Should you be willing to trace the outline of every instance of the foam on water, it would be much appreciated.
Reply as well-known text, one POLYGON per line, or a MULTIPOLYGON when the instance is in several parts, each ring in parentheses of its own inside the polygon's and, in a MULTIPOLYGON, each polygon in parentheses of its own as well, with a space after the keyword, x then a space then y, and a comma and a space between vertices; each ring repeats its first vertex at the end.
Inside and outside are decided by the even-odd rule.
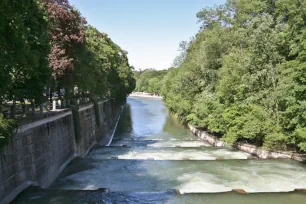
POLYGON ((275 160, 271 161, 261 160, 238 160, 216 161, 147 161, 125 160, 103 160, 101 161, 92 161, 90 169, 74 173, 73 166, 70 166, 65 175, 55 182, 54 187, 68 189, 86 189, 109 188, 113 191, 161 191, 169 189, 179 189, 182 193, 193 192, 225 192, 234 189, 243 189, 248 192, 269 192, 292 191, 296 188, 306 188, 306 166, 297 162, 289 161, 281 161, 275 160), (70 169, 72 173, 69 173, 70 169))
POLYGON ((163 142, 155 143, 146 145, 152 147, 175 147, 179 146, 180 147, 192 147, 211 146, 207 142, 201 141, 165 141, 163 142))
POLYGON ((212 155, 217 158, 228 159, 246 159, 250 158, 250 154, 244 152, 238 151, 232 151, 234 150, 230 151, 229 149, 216 149, 210 153, 212 154, 212 155))
POLYGON ((98 159, 110 159, 114 158, 123 159, 135 159, 144 160, 148 159, 161 160, 214 160, 222 158, 223 159, 247 159, 250 155, 246 153, 230 150, 232 149, 222 149, 216 150, 212 147, 190 148, 161 148, 135 147, 131 148, 113 147, 109 148, 103 147, 104 148, 99 148, 92 151, 88 157, 98 159))
POLYGON ((153 140, 125 140, 113 141, 111 145, 109 146, 121 146, 125 145, 130 146, 138 146, 157 147, 201 147, 205 146, 207 147, 211 146, 210 144, 204 141, 198 140, 193 140, 195 141, 189 140, 167 140, 155 139, 153 140))

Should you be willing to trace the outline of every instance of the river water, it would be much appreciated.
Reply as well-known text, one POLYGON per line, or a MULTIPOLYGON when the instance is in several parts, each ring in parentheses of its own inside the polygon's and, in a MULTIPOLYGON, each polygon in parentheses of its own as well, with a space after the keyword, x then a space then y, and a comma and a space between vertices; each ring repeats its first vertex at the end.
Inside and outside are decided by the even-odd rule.
POLYGON ((295 161, 287 160, 259 160, 246 153, 229 148, 217 148, 212 146, 191 134, 189 130, 178 122, 166 109, 161 100, 148 98, 130 97, 119 122, 111 145, 107 147, 96 145, 86 158, 75 159, 51 186, 49 189, 30 188, 19 196, 13 203, 145 203, 224 203, 228 204, 251 203, 306 203, 306 193, 288 192, 301 188, 306 188, 306 165, 295 161), (242 189, 251 194, 245 195, 232 192, 233 189, 242 189))

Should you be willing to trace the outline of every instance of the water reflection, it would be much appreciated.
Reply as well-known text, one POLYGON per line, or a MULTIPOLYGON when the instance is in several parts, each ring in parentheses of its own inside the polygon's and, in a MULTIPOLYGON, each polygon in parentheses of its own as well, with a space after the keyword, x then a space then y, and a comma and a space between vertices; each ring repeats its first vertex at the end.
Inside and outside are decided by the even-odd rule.
POLYGON ((163 103, 160 99, 152 99, 136 97, 128 97, 127 104, 123 115, 124 119, 120 120, 118 127, 113 140, 132 139, 143 139, 147 140, 154 139, 160 139, 164 140, 171 139, 179 139, 184 140, 188 139, 197 140, 199 139, 191 134, 189 130, 179 123, 173 115, 169 114, 163 103))
POLYGON ((130 104, 126 104, 125 108, 124 108, 119 121, 117 127, 114 138, 114 140, 117 136, 117 138, 124 137, 128 138, 132 136, 133 130, 133 123, 131 115, 131 108, 130 104))

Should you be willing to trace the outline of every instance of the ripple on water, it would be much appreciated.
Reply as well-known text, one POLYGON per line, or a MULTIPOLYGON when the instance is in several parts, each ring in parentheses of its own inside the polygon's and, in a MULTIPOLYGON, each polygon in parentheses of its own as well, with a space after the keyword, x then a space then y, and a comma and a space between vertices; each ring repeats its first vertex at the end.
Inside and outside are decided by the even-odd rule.
POLYGON ((114 191, 122 190, 123 191, 160 191, 168 189, 179 189, 183 192, 219 192, 228 191, 232 189, 243 189, 248 192, 266 192, 291 191, 297 188, 305 188, 306 184, 305 165, 296 162, 275 160, 271 161, 267 160, 235 160, 213 161, 151 161, 129 160, 104 160, 100 161, 94 160, 92 164, 96 167, 76 173, 68 174, 60 179, 67 182, 58 183, 55 187, 67 189, 86 189, 109 188, 114 191), (69 186, 67 183, 74 184, 69 186))

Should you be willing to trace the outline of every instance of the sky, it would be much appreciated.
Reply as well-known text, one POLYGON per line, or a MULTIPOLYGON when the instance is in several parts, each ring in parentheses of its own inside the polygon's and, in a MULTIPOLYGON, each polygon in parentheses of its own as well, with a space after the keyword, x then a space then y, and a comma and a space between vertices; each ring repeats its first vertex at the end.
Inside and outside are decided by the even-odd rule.
POLYGON ((159 69, 168 69, 171 65, 178 52, 179 43, 182 41, 187 41, 196 34, 200 26, 197 22, 196 13, 205 7, 211 7, 215 5, 223 4, 226 0, 70 0, 70 3, 78 8, 89 24, 95 27, 101 32, 107 33, 111 39, 123 49, 127 51, 130 65, 134 66, 136 70, 150 68, 159 69))

